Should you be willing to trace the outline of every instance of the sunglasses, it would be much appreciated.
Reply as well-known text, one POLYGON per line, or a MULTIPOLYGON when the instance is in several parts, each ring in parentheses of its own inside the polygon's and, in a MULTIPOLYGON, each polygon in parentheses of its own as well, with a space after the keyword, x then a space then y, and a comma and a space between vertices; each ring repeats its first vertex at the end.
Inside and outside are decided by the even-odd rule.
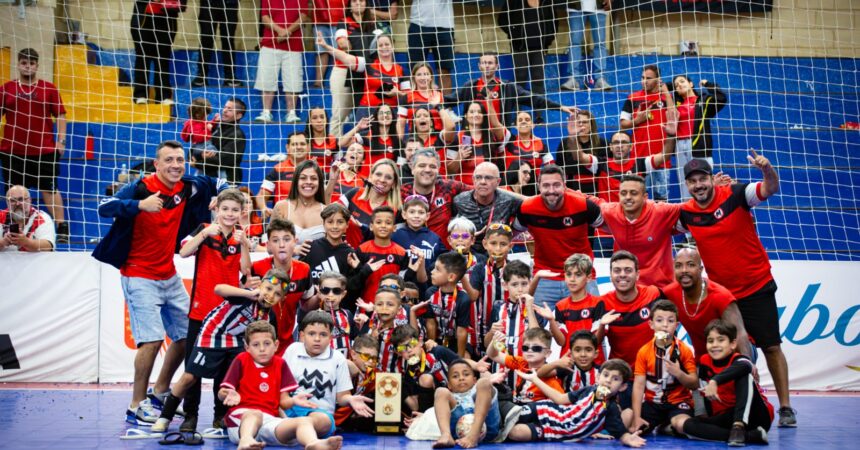
POLYGON ((531 346, 527 345, 523 345, 522 347, 522 351, 525 352, 531 352, 538 353, 542 352, 547 348, 541 345, 533 345, 531 346))
POLYGON ((414 194, 407 196, 403 202, 404 204, 409 202, 413 200, 418 200, 425 204, 429 206, 429 202, 425 196, 418 194, 414 194))
POLYGON ((340 295, 344 293, 344 289, 339 287, 320 287, 320 292, 324 295, 332 294, 336 295, 340 295))
POLYGON ((283 281, 279 278, 275 276, 273 276, 264 280, 277 287, 280 287, 282 291, 286 292, 288 289, 288 282, 283 281))
POLYGON ((356 353, 361 360, 365 362, 374 362, 378 361, 378 356, 360 352, 356 352, 356 353))
POLYGON ((506 232, 511 233, 512 232, 512 228, 508 225, 503 223, 499 223, 497 222, 498 223, 493 223, 489 225, 488 229, 493 231, 501 229, 502 230, 506 232))
POLYGON ((401 353, 406 351, 409 349, 418 345, 418 340, 414 338, 412 338, 408 343, 402 344, 396 346, 395 349, 398 353, 401 353))
POLYGON ((418 297, 404 297, 404 299, 402 299, 408 303, 412 303, 412 304, 416 303, 421 299, 418 297))
POLYGON ((453 239, 468 239, 471 237, 471 233, 467 232, 459 233, 454 232, 456 233, 451 233, 449 236, 453 239))

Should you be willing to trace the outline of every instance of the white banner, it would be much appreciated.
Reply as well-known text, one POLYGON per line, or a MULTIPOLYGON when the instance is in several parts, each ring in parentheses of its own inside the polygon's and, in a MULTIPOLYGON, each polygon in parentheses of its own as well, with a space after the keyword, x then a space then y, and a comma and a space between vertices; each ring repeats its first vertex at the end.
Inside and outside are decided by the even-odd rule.
MULTIPOLYGON (((21 369, 0 369, 0 381, 103 382, 131 382, 133 375, 134 344, 127 323, 118 270, 95 262, 87 253, 65 253, 32 255, 0 253, 0 286, 4 286, 0 309, 0 346, 5 335, 9 336, 21 369)), ((779 287, 777 294, 784 351, 789 364, 791 390, 860 390, 860 304, 852 283, 860 274, 860 264, 848 262, 773 261, 773 272, 779 287)), ((193 258, 184 259, 176 256, 177 267, 189 290, 193 271, 193 258)), ((762 355, 758 361, 763 386, 772 388, 772 382, 762 355)), ((608 274, 608 260, 597 260, 597 274, 608 274)), ((607 276, 598 276, 602 293, 612 288, 607 276)), ((6 362, 9 349, 1 348, 0 360, 6 362)), ((160 357, 153 372, 153 380, 158 375, 160 357)))

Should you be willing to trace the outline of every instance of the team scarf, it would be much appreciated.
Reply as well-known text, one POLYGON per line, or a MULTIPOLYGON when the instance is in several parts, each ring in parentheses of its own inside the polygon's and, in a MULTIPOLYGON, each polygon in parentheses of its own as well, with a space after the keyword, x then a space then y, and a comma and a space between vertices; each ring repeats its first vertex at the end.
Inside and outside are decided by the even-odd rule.
POLYGON ((346 356, 350 348, 350 340, 351 328, 348 314, 344 310, 339 309, 335 310, 328 310, 333 321, 332 338, 330 342, 330 347, 335 350, 339 351, 346 356))
POLYGON ((482 298, 478 308, 478 315, 480 319, 480 332, 483 337, 490 331, 492 324, 492 317, 493 305, 498 301, 507 301, 507 294, 502 286, 501 281, 503 278, 504 266, 498 268, 498 274, 495 273, 496 270, 494 261, 490 257, 485 269, 485 273, 484 288, 482 294, 482 298))
POLYGON ((378 365, 378 370, 381 372, 395 372, 397 365, 397 355, 391 340, 394 328, 379 330, 378 338, 380 345, 379 353, 380 357, 378 365))
POLYGON ((367 366, 365 372, 359 372, 356 377, 354 395, 366 395, 372 393, 375 389, 376 367, 367 366))
POLYGON ((596 385, 599 372, 599 368, 597 366, 593 366, 589 369, 583 370, 574 365, 572 369, 572 375, 570 376, 569 391, 573 392, 588 386, 596 385))
POLYGON ((443 343, 447 346, 447 339, 456 337, 456 326, 455 313, 457 298, 460 291, 458 290, 451 294, 444 294, 441 290, 437 290, 431 297, 431 307, 434 315, 439 323, 439 328, 443 343))
POLYGON ((510 355, 522 356, 522 337, 527 328, 527 310, 525 304, 520 301, 515 302, 505 301, 501 308, 500 319, 506 332, 508 339, 508 351, 510 355))

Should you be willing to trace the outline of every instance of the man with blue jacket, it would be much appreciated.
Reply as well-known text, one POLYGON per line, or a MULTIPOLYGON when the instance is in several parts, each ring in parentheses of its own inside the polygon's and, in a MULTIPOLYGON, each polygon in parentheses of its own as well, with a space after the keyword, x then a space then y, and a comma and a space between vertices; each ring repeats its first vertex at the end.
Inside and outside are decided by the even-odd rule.
POLYGON ((161 405, 158 393, 168 394, 170 380, 183 358, 188 323, 189 297, 173 263, 173 258, 183 238, 188 235, 201 223, 210 221, 209 205, 220 190, 227 187, 224 181, 204 176, 186 177, 185 152, 180 142, 170 140, 160 143, 156 151, 155 173, 127 185, 113 196, 103 201, 98 209, 100 216, 115 219, 108 233, 93 252, 93 256, 98 260, 112 265, 120 270, 122 286, 128 309, 132 334, 138 349, 134 365, 135 370, 132 401, 127 411, 126 420, 130 423, 142 425, 155 422, 159 414, 152 409, 161 405), (148 382, 165 332, 172 341, 165 356, 163 366, 151 395, 147 395, 148 382))

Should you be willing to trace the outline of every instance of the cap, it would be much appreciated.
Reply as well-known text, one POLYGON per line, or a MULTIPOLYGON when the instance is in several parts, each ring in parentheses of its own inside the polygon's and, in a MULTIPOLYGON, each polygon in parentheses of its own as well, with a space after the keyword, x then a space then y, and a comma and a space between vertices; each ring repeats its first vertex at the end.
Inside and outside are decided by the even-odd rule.
POLYGON ((700 172, 704 173, 708 175, 712 175, 712 168, 708 161, 704 159, 693 159, 684 165, 684 176, 686 180, 690 175, 696 172, 700 172))

